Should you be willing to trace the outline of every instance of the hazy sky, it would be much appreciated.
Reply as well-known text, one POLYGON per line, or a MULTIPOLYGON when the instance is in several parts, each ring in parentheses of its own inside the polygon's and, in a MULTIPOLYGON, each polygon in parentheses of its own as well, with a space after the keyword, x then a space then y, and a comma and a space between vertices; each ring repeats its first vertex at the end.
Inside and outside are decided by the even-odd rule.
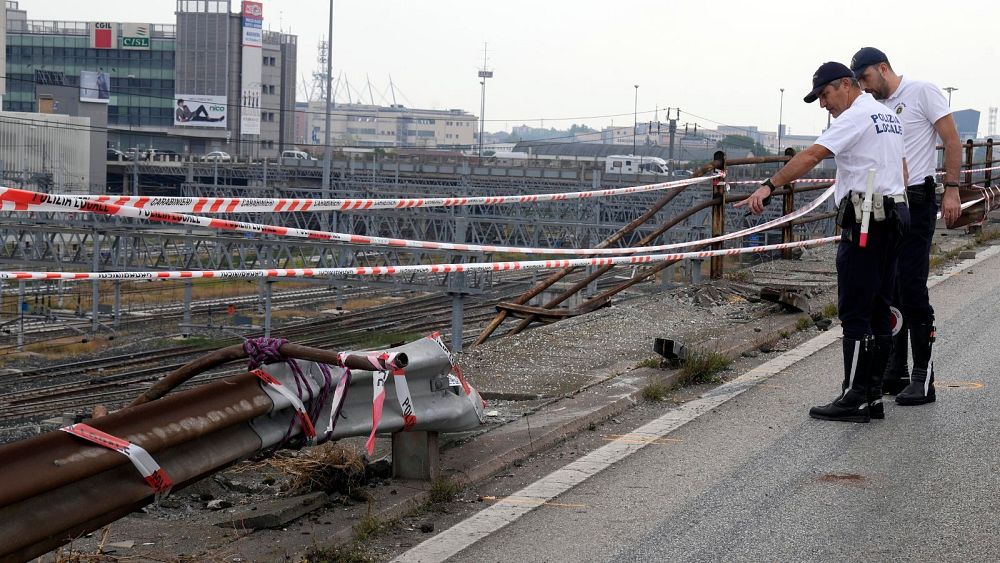
MULTIPOLYGON (((868 44, 885 50, 898 73, 958 88, 952 95, 954 109, 972 108, 981 111, 980 134, 987 134, 988 106, 1000 104, 994 76, 997 50, 992 41, 1000 13, 1000 4, 974 1, 956 4, 918 0, 906 2, 796 2, 653 0, 334 0, 334 76, 343 72, 353 88, 367 94, 366 75, 371 77, 376 102, 390 101, 389 74, 399 90, 398 101, 409 106, 464 109, 479 116, 481 88, 476 74, 483 61, 484 42, 488 44, 488 65, 496 74, 487 84, 486 117, 489 132, 520 124, 564 128, 575 122, 599 126, 632 124, 637 83, 639 122, 653 120, 654 108, 680 107, 682 123, 753 125, 774 132, 779 119, 780 88, 785 88, 783 119, 791 134, 818 134, 828 119, 819 105, 802 103, 815 69, 827 59, 847 63, 857 49, 868 44)), ((173 22, 174 0, 18 0, 31 19, 173 22)), ((298 74, 308 80, 316 66, 316 44, 327 28, 328 0, 264 0, 265 27, 299 35, 298 74)))

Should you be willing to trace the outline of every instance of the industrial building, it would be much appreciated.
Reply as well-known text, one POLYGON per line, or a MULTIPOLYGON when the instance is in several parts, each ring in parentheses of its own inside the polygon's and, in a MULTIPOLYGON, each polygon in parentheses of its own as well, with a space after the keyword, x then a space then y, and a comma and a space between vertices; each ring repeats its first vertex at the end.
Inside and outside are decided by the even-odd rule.
POLYGON ((122 149, 157 149, 197 155, 214 150, 259 157, 276 157, 293 142, 296 75, 296 36, 263 30, 264 6, 259 2, 223 0, 177 0, 174 23, 32 20, 19 1, 6 0, 6 55, 7 94, 3 100, 3 110, 18 112, 40 112, 73 115, 71 108, 57 97, 49 103, 41 99, 40 86, 64 86, 77 90, 80 101, 106 107, 107 147, 122 149))

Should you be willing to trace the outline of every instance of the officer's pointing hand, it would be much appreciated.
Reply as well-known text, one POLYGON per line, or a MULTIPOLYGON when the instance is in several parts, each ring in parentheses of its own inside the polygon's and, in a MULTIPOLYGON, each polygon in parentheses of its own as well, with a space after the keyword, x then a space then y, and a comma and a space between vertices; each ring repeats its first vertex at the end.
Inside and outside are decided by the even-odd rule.
POLYGON ((756 190, 745 199, 734 204, 734 207, 739 208, 746 207, 753 213, 758 215, 764 212, 764 200, 770 195, 771 191, 767 186, 762 186, 756 190))

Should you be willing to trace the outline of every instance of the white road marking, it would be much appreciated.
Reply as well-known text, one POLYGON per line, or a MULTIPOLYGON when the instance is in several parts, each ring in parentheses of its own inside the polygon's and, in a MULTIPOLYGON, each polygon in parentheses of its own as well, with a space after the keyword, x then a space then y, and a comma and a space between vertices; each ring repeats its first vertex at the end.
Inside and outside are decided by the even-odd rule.
MULTIPOLYGON (((842 329, 837 326, 705 394, 698 399, 688 402, 624 436, 578 459, 507 497, 517 499, 518 503, 498 502, 398 556, 392 561, 403 563, 434 563, 444 561, 581 483, 590 477, 633 454, 707 412, 718 407, 773 376, 830 345, 842 336, 842 329), (628 438, 640 435, 652 439, 640 441, 628 438)), ((1000 253, 1000 246, 993 246, 977 254, 976 258, 966 260, 929 279, 928 287, 932 287, 960 272, 1000 253)))

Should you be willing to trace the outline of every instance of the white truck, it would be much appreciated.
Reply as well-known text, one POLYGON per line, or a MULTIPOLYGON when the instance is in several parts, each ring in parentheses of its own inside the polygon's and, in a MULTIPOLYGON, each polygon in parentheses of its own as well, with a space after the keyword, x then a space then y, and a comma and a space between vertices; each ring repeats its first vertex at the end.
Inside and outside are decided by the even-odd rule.
POLYGON ((666 161, 662 158, 647 156, 623 155, 610 155, 605 158, 606 173, 619 174, 640 174, 669 175, 669 170, 666 161))

